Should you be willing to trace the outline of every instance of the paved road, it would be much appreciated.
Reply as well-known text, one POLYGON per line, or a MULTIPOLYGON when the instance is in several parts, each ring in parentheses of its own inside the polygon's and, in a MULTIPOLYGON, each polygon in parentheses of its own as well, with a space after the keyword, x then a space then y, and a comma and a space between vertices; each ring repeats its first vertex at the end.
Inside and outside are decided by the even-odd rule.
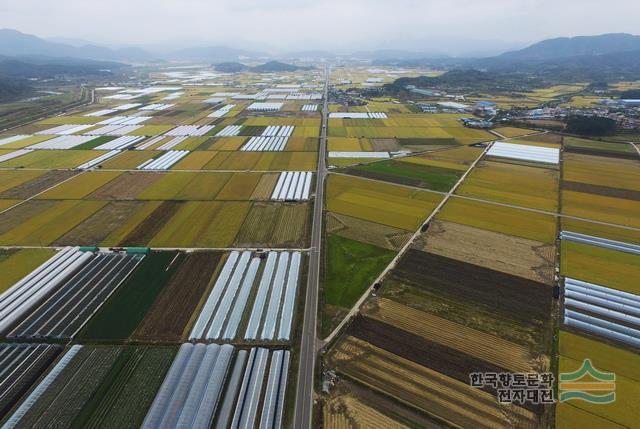
POLYGON ((300 353, 300 357, 297 382, 296 404, 293 427, 298 429, 303 428, 310 428, 313 420, 314 380, 315 359, 317 351, 316 345, 317 308, 318 304, 321 247, 322 235, 324 181, 327 173, 326 164, 326 146, 327 134, 329 69, 327 68, 325 77, 324 98, 322 110, 322 120, 316 181, 316 188, 313 213, 311 244, 309 255, 309 267, 307 289, 305 301, 304 317, 300 353))

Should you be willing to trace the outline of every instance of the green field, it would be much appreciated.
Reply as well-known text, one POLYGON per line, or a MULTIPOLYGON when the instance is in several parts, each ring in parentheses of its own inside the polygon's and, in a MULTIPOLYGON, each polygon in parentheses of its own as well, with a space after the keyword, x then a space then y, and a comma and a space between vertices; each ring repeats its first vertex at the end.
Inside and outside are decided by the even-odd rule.
POLYGON ((426 188, 442 192, 446 192, 452 188, 458 180, 462 174, 456 170, 440 168, 417 164, 395 161, 394 159, 356 166, 346 170, 347 173, 395 183, 426 188))
POLYGON ((89 322, 77 337, 82 341, 124 341, 131 335, 145 316, 148 310, 182 261, 183 255, 176 252, 153 252, 147 256, 139 267, 125 283, 120 287, 116 291, 93 318, 89 322))

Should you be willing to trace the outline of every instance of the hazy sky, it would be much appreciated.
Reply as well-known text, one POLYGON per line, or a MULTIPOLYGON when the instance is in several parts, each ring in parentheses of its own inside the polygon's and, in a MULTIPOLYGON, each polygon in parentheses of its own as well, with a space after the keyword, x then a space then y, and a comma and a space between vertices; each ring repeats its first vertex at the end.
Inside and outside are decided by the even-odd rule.
POLYGON ((144 45, 163 44, 223 44, 269 50, 401 48, 431 52, 460 50, 465 46, 475 49, 479 41, 489 41, 496 46, 514 46, 551 37, 619 32, 639 33, 640 0, 338 0, 36 0, 0 0, 0 27, 11 28, 43 37, 79 38, 106 44, 144 45))

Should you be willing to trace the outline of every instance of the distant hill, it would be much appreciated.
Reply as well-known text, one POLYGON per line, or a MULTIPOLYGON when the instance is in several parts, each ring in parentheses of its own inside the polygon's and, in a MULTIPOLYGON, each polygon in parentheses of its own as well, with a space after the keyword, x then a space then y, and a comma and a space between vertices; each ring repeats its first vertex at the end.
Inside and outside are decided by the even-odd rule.
POLYGON ((595 36, 584 36, 555 38, 542 41, 520 50, 505 53, 494 58, 495 60, 512 61, 544 61, 562 58, 585 56, 592 56, 610 54, 640 50, 640 36, 622 33, 612 33, 595 36))
POLYGON ((225 73, 234 73, 241 72, 245 71, 249 69, 249 67, 241 63, 237 62, 225 62, 219 63, 214 65, 214 70, 225 73))
POLYGON ((40 57, 12 57, 0 56, 0 77, 21 79, 36 78, 52 78, 62 76, 108 76, 129 66, 121 63, 58 57, 60 58, 40 57))
POLYGON ((257 58, 267 55, 260 52, 234 48, 223 46, 207 46, 205 47, 198 47, 181 49, 167 54, 165 56, 173 59, 186 60, 199 60, 213 62, 233 62, 247 58, 257 58))
POLYGON ((309 70, 314 68, 312 67, 299 66, 295 65, 276 61, 271 61, 254 67, 250 67, 244 64, 237 62, 225 62, 213 65, 217 71, 229 73, 248 71, 256 73, 286 72, 290 72, 300 70, 309 70))
POLYGON ((312 67, 305 67, 281 62, 277 61, 270 61, 261 65, 251 68, 252 71, 257 73, 274 72, 290 72, 300 70, 309 70, 314 68, 312 67))
POLYGON ((15 79, 0 77, 0 102, 7 102, 12 101, 26 97, 33 94, 33 88, 24 81, 15 79))
POLYGON ((0 55, 11 56, 41 56, 56 57, 77 58, 116 61, 141 60, 148 60, 154 56, 142 49, 136 48, 125 48, 115 50, 91 44, 80 46, 74 46, 67 44, 48 41, 35 36, 8 29, 0 29, 0 55))

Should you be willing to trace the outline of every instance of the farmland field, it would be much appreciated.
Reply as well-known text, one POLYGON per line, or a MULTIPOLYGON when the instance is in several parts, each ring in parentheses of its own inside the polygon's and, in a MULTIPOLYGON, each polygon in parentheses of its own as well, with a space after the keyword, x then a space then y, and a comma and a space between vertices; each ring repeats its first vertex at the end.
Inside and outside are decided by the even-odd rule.
POLYGON ((143 321, 131 337, 136 341, 176 341, 182 339, 191 316, 208 287, 216 270, 221 257, 219 253, 196 252, 188 254, 184 257, 180 266, 159 295, 143 321))
POLYGON ((452 188, 462 174, 456 170, 433 167, 417 164, 389 160, 366 164, 343 170, 344 173, 379 180, 406 185, 420 187, 445 192, 452 188))
POLYGON ((553 212, 557 211, 558 201, 558 185, 559 177, 558 172, 552 169, 531 167, 498 162, 486 161, 479 164, 475 168, 457 191, 457 194, 526 207, 535 208, 553 212))
POLYGON ((506 407, 498 405, 493 396, 423 366, 417 364, 352 337, 348 337, 336 347, 331 357, 339 372, 373 389, 378 390, 405 404, 436 416, 456 425, 479 428, 487 428, 512 427, 510 421, 514 420, 518 422, 518 427, 526 428, 535 427, 536 419, 533 414, 519 407, 506 407))
POLYGON ((23 249, 21 250, 0 250, 0 272, 2 272, 2 276, 0 276, 0 294, 16 282, 55 254, 52 249, 23 249))
POLYGON ((327 179, 327 209, 333 212, 405 230, 415 230, 442 198, 438 195, 400 186, 339 175, 330 175, 327 179))
POLYGON ((126 282, 120 287, 116 291, 79 334, 80 340, 103 341, 122 341, 130 337, 143 319, 152 305, 171 277, 178 269, 184 258, 181 253, 173 252, 153 252, 144 259, 140 266, 126 282))
POLYGON ((640 261, 636 255, 574 242, 563 240, 561 244, 561 274, 570 277, 606 286, 636 294, 640 294, 640 284, 629 280, 640 277, 640 261))
POLYGON ((431 223, 427 232, 423 234, 416 244, 417 248, 446 257, 455 259, 514 275, 545 283, 552 284, 554 276, 555 247, 544 243, 454 223, 435 220, 431 223))
POLYGON ((409 240, 411 233, 403 230, 339 214, 329 212, 326 216, 326 233, 333 234, 346 238, 370 244, 379 247, 391 250, 398 250, 409 240))
POLYGON ((556 228, 555 220, 553 216, 532 212, 525 211, 509 207, 500 206, 482 202, 453 198, 446 203, 437 218, 441 220, 457 223, 491 231, 515 236, 539 242, 550 243, 555 242, 556 228))

